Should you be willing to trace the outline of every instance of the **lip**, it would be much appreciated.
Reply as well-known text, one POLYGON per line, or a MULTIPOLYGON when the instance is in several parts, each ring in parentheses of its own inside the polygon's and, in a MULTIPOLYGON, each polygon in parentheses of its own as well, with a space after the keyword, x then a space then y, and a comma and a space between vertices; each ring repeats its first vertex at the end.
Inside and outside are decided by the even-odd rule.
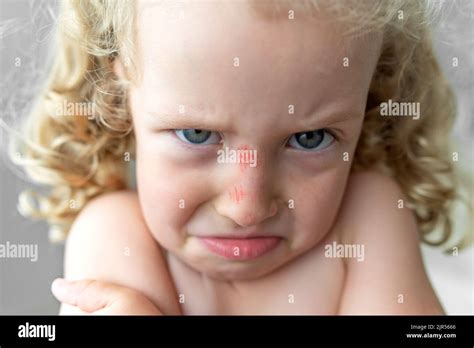
POLYGON ((282 239, 279 237, 265 237, 243 238, 228 238, 206 237, 199 237, 200 241, 208 248, 208 250, 227 259, 234 260, 247 260, 254 259, 263 255, 276 248, 282 239))

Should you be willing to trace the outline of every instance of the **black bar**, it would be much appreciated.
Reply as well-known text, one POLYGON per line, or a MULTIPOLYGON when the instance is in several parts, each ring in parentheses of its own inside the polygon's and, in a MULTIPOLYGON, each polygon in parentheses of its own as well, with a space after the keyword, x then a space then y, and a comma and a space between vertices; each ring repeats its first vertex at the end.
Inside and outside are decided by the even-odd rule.
MULTIPOLYGON (((428 346, 441 345, 474 347, 474 323, 473 316, 174 316, 143 317, 139 316, 0 316, 0 347, 5 348, 17 345, 52 346, 59 344, 133 344, 133 345, 157 343, 170 344, 180 343, 197 344, 209 344, 250 343, 259 345, 276 343, 289 345, 306 344, 405 344, 420 346, 428 346), (49 341, 47 337, 19 337, 19 332, 36 335, 42 329, 31 325, 55 325, 54 340, 49 341), (433 338, 433 334, 455 334, 456 337, 433 338), (420 334, 426 337, 408 338, 406 334, 420 334)), ((47 336, 43 326, 43 336, 47 336)))

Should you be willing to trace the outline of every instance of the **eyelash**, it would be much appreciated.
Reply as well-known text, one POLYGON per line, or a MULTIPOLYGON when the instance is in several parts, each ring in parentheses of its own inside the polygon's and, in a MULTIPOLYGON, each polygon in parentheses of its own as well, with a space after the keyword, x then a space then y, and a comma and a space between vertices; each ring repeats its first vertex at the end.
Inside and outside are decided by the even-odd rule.
MULTIPOLYGON (((290 147, 295 150, 305 152, 309 152, 318 153, 326 150, 332 146, 335 142, 339 141, 339 138, 335 131, 328 129, 322 128, 324 129, 319 129, 308 131, 307 132, 323 131, 328 134, 332 137, 330 144, 325 147, 325 148, 317 150, 309 149, 305 149, 297 148, 292 146, 288 146, 291 139, 297 134, 304 133, 304 132, 295 133, 290 136, 286 141, 286 146, 290 147)), ((221 139, 220 143, 215 143, 207 144, 203 143, 199 144, 190 142, 182 139, 176 132, 188 130, 190 129, 169 129, 167 131, 172 133, 181 143, 192 148, 200 148, 213 145, 217 145, 222 143, 223 136, 218 132, 211 131, 200 129, 201 131, 211 132, 210 138, 217 133, 221 139)))

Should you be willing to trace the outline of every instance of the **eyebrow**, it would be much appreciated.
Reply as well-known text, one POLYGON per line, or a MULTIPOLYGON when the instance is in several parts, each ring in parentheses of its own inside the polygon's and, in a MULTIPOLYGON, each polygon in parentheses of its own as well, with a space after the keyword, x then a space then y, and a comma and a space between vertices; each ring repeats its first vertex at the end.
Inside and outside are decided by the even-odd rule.
POLYGON ((342 110, 338 111, 323 114, 323 113, 314 112, 304 117, 305 121, 304 122, 309 125, 314 125, 312 129, 324 128, 324 126, 327 126, 345 122, 352 121, 356 120, 360 115, 356 112, 352 110, 342 110))
MULTIPOLYGON (((224 129, 225 125, 219 123, 215 117, 213 119, 212 124, 203 119, 202 113, 193 111, 180 114, 178 113, 165 113, 153 112, 146 112, 150 117, 148 122, 150 126, 156 126, 154 127, 164 126, 171 129, 184 129, 189 128, 211 130, 219 131, 224 129)), ((287 114, 287 118, 302 118, 301 122, 293 122, 292 124, 299 129, 306 128, 306 130, 311 130, 324 128, 333 125, 357 119, 358 115, 352 111, 337 111, 322 116, 317 112, 313 112, 303 117, 296 115, 287 114)))
POLYGON ((203 118, 202 114, 197 112, 185 112, 181 114, 179 113, 169 113, 147 112, 149 116, 148 120, 149 125, 158 127, 161 125, 165 126, 168 128, 184 128, 183 126, 184 124, 186 128, 190 128, 212 130, 216 129, 217 124, 211 125, 207 123, 203 118))

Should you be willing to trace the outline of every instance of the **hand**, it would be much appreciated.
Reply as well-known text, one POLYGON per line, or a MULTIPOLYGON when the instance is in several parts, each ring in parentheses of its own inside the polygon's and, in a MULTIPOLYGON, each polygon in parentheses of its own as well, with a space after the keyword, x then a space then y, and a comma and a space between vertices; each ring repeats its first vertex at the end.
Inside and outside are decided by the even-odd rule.
POLYGON ((162 315, 159 309, 147 298, 139 292, 135 290, 108 282, 93 280, 89 279, 76 281, 69 281, 59 278, 53 281, 51 288, 53 295, 62 303, 74 306, 87 314, 102 315, 162 315))

